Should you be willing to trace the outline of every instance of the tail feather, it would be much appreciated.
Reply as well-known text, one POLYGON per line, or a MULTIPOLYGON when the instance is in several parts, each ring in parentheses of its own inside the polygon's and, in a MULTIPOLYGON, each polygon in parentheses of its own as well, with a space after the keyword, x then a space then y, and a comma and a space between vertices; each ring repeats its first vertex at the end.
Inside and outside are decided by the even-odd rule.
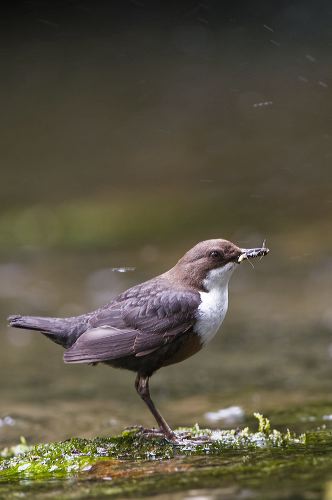
POLYGON ((71 327, 71 322, 69 318, 55 318, 47 317, 27 316, 13 315, 8 318, 9 325, 12 327, 24 329, 35 330, 39 331, 44 332, 50 335, 62 335, 70 333, 71 327))

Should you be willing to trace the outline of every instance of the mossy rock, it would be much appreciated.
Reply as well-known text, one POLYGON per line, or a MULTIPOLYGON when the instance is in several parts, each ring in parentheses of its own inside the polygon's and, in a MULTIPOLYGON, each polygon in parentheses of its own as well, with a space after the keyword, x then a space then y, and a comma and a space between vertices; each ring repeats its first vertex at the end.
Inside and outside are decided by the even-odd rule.
POLYGON ((176 431, 179 436, 186 436, 180 444, 172 444, 161 438, 147 438, 140 429, 133 429, 125 431, 119 436, 113 437, 99 437, 91 440, 76 438, 61 442, 29 446, 23 441, 20 445, 2 451, 0 461, 0 480, 4 480, 24 478, 38 479, 45 478, 61 478, 70 476, 82 471, 87 471, 98 462, 108 460, 126 461, 149 460, 165 460, 178 457, 195 456, 220 456, 227 450, 242 450, 244 454, 249 451, 265 449, 306 446, 306 435, 297 436, 289 432, 283 433, 276 430, 271 430, 268 420, 256 413, 259 424, 258 432, 252 432, 247 428, 240 430, 217 430, 201 429, 197 426, 190 428, 183 428, 176 431))

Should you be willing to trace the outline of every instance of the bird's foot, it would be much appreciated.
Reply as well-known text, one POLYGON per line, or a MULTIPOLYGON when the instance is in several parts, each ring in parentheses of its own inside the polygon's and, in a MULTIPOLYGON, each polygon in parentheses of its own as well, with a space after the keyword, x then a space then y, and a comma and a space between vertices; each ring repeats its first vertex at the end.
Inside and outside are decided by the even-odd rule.
POLYGON ((176 436, 176 442, 173 443, 176 444, 183 446, 194 446, 203 445, 208 443, 211 442, 211 438, 209 435, 205 435, 193 436, 190 432, 182 431, 177 431, 176 436))
POLYGON ((206 435, 196 436, 191 436, 190 432, 182 431, 172 432, 174 431, 165 431, 161 429, 143 429, 142 432, 144 436, 148 438, 151 437, 163 438, 171 444, 178 446, 196 446, 206 444, 211 441, 210 436, 206 435))
POLYGON ((145 428, 142 426, 139 425, 135 426, 131 426, 126 428, 126 430, 136 430, 138 434, 140 434, 145 437, 150 438, 165 438, 165 435, 163 431, 159 429, 153 428, 145 428))
POLYGON ((142 431, 143 436, 149 438, 164 438, 165 436, 164 432, 162 430, 154 428, 150 429, 147 429, 143 428, 142 431))
POLYGON ((175 431, 177 432, 169 431, 165 432, 164 430, 155 428, 145 428, 142 426, 132 426, 126 428, 129 430, 136 430, 141 435, 146 438, 163 438, 171 444, 178 446, 194 446, 203 445, 209 443, 211 439, 209 435, 192 436, 190 432, 184 431, 175 431))
POLYGON ((128 428, 129 429, 137 430, 139 434, 143 436, 145 438, 158 438, 165 439, 170 443, 178 445, 182 444, 183 440, 182 441, 182 436, 178 436, 175 432, 171 431, 172 430, 166 432, 162 429, 154 428, 145 428, 142 426, 133 426, 128 428))

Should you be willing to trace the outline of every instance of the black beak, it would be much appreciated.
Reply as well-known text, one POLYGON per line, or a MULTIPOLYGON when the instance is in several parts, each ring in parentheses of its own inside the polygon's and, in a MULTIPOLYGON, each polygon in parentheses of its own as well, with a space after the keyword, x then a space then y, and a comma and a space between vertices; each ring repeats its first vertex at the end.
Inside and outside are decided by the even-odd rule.
POLYGON ((237 262, 240 263, 244 260, 249 259, 266 256, 269 252, 269 249, 264 246, 260 248, 245 249, 241 249, 241 253, 242 252, 238 258, 237 262))

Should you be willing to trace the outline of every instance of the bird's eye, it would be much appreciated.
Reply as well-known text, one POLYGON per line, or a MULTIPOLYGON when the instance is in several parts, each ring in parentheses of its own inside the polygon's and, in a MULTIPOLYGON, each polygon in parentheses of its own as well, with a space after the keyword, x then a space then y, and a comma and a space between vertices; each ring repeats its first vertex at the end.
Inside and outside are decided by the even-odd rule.
POLYGON ((211 251, 209 255, 209 256, 213 258, 217 258, 221 257, 221 253, 220 252, 215 250, 216 251, 211 251))

